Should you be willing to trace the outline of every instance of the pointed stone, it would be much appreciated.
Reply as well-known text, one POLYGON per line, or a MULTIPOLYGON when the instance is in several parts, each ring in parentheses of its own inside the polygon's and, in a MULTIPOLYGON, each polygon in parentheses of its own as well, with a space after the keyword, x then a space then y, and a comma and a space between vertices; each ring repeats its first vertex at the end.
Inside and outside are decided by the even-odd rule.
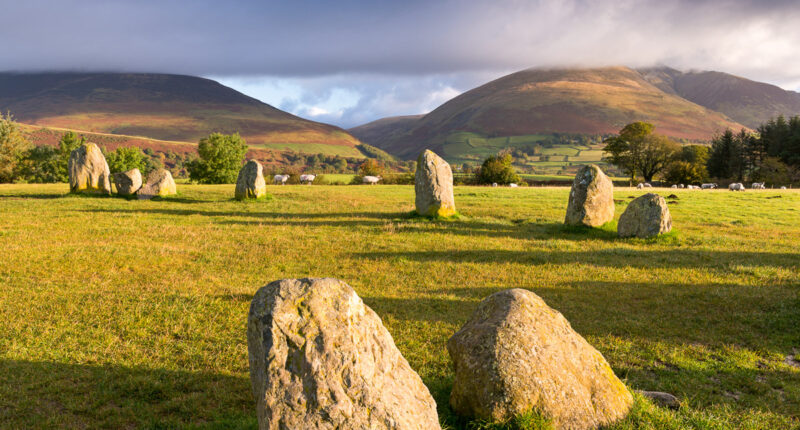
POLYGON ((237 200, 252 199, 257 199, 266 195, 266 183, 264 178, 262 165, 257 160, 249 160, 241 169, 238 176, 235 191, 235 197, 237 200))
POLYGON ((630 202, 620 218, 618 224, 618 235, 621 237, 630 237, 647 238, 657 236, 671 231, 672 225, 671 215, 666 201, 662 196, 652 193, 648 193, 637 198, 630 202))
POLYGON ((453 176, 451 168, 447 162, 432 151, 426 149, 418 158, 415 178, 416 206, 417 213, 424 216, 436 216, 447 217, 456 214, 453 190, 453 176))
POLYGON ((110 173, 108 165, 105 158, 100 149, 96 144, 88 142, 82 145, 71 152, 68 162, 68 172, 71 192, 76 193, 82 192, 86 193, 111 194, 110 173))
POLYGON ((577 226, 581 225, 596 227, 612 220, 614 216, 613 185, 611 181, 598 166, 592 164, 581 167, 576 174, 571 188, 565 220, 565 224, 577 226))

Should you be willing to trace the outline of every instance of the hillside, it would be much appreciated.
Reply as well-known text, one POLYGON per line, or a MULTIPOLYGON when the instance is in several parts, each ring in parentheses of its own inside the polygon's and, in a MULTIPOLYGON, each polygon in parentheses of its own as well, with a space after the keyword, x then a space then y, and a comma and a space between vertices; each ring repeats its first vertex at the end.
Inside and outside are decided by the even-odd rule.
POLYGON ((81 73, 0 73, 0 110, 12 112, 19 121, 34 125, 76 129, 101 133, 138 136, 167 141, 195 142, 212 132, 232 133, 239 132, 252 147, 313 153, 319 152, 347 156, 362 156, 356 147, 360 142, 345 131, 337 127, 303 119, 275 108, 208 79, 188 76, 159 74, 81 73))
POLYGON ((790 116, 800 115, 800 93, 784 90, 776 86, 747 79, 725 73, 712 71, 692 72, 684 72, 664 67, 639 70, 647 80, 666 92, 677 95, 707 108, 720 112, 750 128, 756 128, 761 124, 779 115, 790 116))
POLYGON ((506 76, 459 95, 418 120, 409 128, 407 123, 399 122, 408 130, 396 132, 384 131, 384 138, 369 141, 370 136, 362 134, 367 142, 402 157, 411 158, 426 147, 439 151, 450 159, 463 159, 472 154, 485 152, 483 141, 500 140, 500 145, 517 147, 539 145, 555 134, 575 134, 596 136, 614 133, 626 124, 638 120, 650 121, 656 125, 657 131, 677 139, 694 140, 707 140, 727 127, 738 128, 743 126, 718 113, 662 90, 648 81, 637 71, 623 67, 593 69, 529 69, 506 76))
POLYGON ((346 130, 352 135, 364 142, 371 143, 396 137, 410 130, 418 120, 425 116, 423 115, 410 115, 406 116, 396 116, 383 118, 346 130))

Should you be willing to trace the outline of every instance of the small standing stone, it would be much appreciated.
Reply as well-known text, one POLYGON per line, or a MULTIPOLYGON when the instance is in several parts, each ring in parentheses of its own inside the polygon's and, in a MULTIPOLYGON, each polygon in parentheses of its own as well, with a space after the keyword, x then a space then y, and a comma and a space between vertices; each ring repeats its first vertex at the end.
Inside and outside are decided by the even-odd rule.
POLYGON ((456 214, 453 190, 453 176, 451 168, 447 162, 432 151, 426 150, 418 157, 415 177, 416 209, 417 213, 424 216, 436 216, 447 217, 456 214))
POLYGON ((235 191, 235 197, 237 200, 252 199, 257 199, 266 195, 266 183, 264 178, 262 165, 257 160, 249 160, 241 169, 238 175, 235 191))
POLYGON ((435 402, 421 379, 401 354, 379 318, 345 282, 333 278, 279 280, 259 289, 251 302, 247 333, 251 384, 257 405, 256 410, 260 429, 440 429, 435 402))
POLYGON ((141 187, 137 193, 138 199, 150 199, 157 196, 163 197, 177 194, 176 189, 176 185, 170 172, 165 169, 153 170, 148 176, 146 185, 141 187))
POLYGON ((603 356, 575 331, 561 314, 549 307, 534 293, 521 289, 512 289, 495 293, 483 300, 464 326, 448 340, 447 348, 454 365, 455 377, 449 404, 458 414, 496 421, 502 421, 533 410, 537 411, 559 428, 584 430, 608 425, 626 416, 633 402, 633 397, 625 386, 616 376, 603 356))
POLYGON ((134 194, 142 187, 142 175, 138 168, 136 168, 123 172, 114 174, 114 181, 118 195, 129 196, 134 194))
POLYGON ((76 193, 81 192, 107 194, 111 195, 110 173, 108 165, 105 158, 100 149, 96 144, 89 142, 82 145, 71 152, 68 162, 68 172, 71 192, 76 193))
POLYGON ((575 176, 570 193, 565 221, 567 225, 581 225, 596 227, 612 220, 614 215, 613 186, 611 181, 598 166, 592 164, 581 167, 575 176))
POLYGON ((652 193, 648 193, 637 198, 630 202, 626 209, 620 217, 618 224, 618 233, 619 237, 630 237, 647 238, 656 236, 671 231, 672 223, 671 216, 666 201, 662 196, 652 193))

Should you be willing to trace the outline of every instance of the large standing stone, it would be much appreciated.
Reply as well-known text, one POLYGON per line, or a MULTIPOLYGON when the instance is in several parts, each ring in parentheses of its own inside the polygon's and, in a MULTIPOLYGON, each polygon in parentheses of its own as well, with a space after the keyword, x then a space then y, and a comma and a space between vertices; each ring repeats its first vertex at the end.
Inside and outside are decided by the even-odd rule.
POLYGON ((249 160, 241 169, 238 175, 235 191, 235 198, 239 200, 250 199, 256 199, 262 197, 266 194, 266 183, 264 178, 262 165, 257 160, 249 160))
POLYGON ((81 192, 111 194, 110 173, 106 160, 99 147, 93 143, 85 143, 72 151, 68 161, 68 172, 71 192, 81 192))
POLYGON ((672 226, 671 215, 665 200, 662 196, 652 193, 648 193, 637 198, 630 202, 626 209, 620 217, 618 224, 618 235, 621 237, 635 237, 644 238, 653 237, 670 231, 672 226))
POLYGON ((426 216, 438 216, 447 217, 456 214, 453 191, 453 174, 450 166, 446 161, 430 150, 425 150, 418 158, 415 178, 416 210, 418 214, 426 216))
POLYGON ((276 281, 262 288, 255 294, 250 307, 247 332, 251 383, 257 404, 259 429, 439 429, 436 405, 425 385, 403 357, 377 315, 366 306, 350 286, 337 279, 291 279, 276 281))
POLYGON ((614 215, 613 186, 611 181, 598 166, 592 164, 581 167, 578 171, 574 179, 570 193, 567 211, 564 224, 573 225, 584 225, 592 227, 596 227, 612 220, 614 215))
POLYGON ((128 171, 114 174, 114 182, 119 195, 127 196, 135 194, 142 186, 142 175, 138 168, 135 168, 128 171))
POLYGON ((549 307, 534 293, 521 289, 512 289, 496 293, 483 300, 466 324, 448 340, 447 348, 454 364, 455 378, 450 400, 451 407, 459 414, 499 421, 534 410, 551 420, 557 428, 574 429, 593 429, 625 417, 634 400, 626 387, 615 375, 603 356, 576 332, 562 315, 549 307))
POLYGON ((163 169, 159 169, 151 172, 148 176, 146 184, 140 188, 137 193, 138 199, 149 199, 158 196, 163 197, 176 194, 176 185, 170 171, 163 169))

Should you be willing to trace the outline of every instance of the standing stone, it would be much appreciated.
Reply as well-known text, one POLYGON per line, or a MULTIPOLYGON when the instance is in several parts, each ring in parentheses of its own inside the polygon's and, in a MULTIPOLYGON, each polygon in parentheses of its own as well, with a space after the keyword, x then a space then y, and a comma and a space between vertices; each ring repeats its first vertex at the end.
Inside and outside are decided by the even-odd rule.
POLYGON ((106 160, 99 147, 93 143, 85 143, 72 151, 68 161, 68 168, 70 187, 71 192, 85 192, 92 193, 111 194, 110 173, 106 160))
POLYGON ((621 237, 632 237, 647 238, 656 236, 671 231, 672 223, 671 216, 666 201, 662 196, 652 193, 648 193, 637 198, 630 202, 626 209, 620 217, 618 224, 618 235, 621 237))
POLYGON ((399 351, 379 318, 345 282, 330 278, 314 279, 308 278, 275 281, 258 290, 251 303, 247 333, 251 382, 257 405, 259 429, 440 429, 436 405, 427 388, 399 351))
POLYGON ((553 422, 557 428, 574 429, 594 429, 625 417, 634 400, 627 388, 615 375, 603 356, 575 331, 561 314, 547 306, 536 294, 522 289, 512 289, 496 293, 483 300, 466 324, 448 340, 447 348, 454 365, 455 377, 450 399, 451 406, 458 414, 491 420, 500 421, 534 410, 553 422))
POLYGON ((570 192, 565 224, 570 225, 581 225, 596 227, 612 220, 614 215, 613 186, 611 181, 598 166, 592 164, 581 167, 576 175, 570 192))
POLYGON ((138 168, 135 168, 128 171, 114 174, 114 182, 119 195, 127 196, 135 194, 142 186, 142 176, 138 168))
POLYGON ((430 150, 425 150, 418 158, 415 178, 416 206, 417 213, 424 216, 438 216, 447 217, 456 214, 453 191, 453 175, 450 165, 443 159, 430 150))
POLYGON ((237 200, 252 199, 257 199, 266 195, 266 183, 264 178, 262 165, 257 160, 249 160, 241 169, 238 175, 235 191, 235 197, 237 200))
POLYGON ((140 188, 137 193, 138 199, 149 199, 158 196, 163 197, 177 194, 176 189, 176 185, 170 172, 165 169, 159 169, 151 172, 148 176, 146 184, 140 188))

